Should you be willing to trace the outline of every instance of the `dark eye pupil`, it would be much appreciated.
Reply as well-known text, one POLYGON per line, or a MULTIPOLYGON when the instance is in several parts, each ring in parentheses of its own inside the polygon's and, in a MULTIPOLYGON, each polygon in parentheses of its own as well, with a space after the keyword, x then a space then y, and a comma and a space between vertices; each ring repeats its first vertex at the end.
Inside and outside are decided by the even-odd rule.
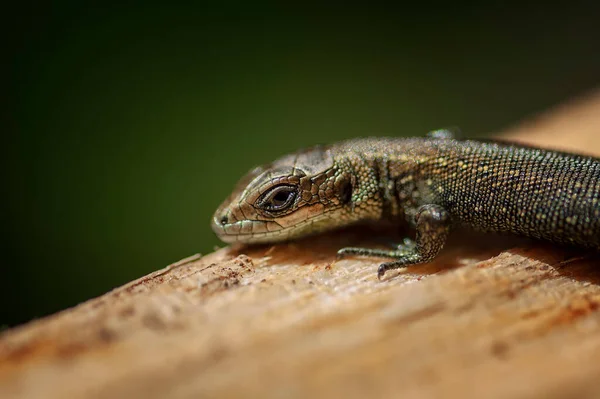
POLYGON ((278 212, 283 211, 289 208, 293 205, 297 195, 297 187, 285 185, 286 186, 277 186, 266 192, 257 202, 257 207, 270 212, 278 212))
POLYGON ((291 194, 291 192, 287 191, 281 191, 279 192, 273 196, 272 200, 272 204, 276 206, 279 206, 285 204, 289 198, 291 194))

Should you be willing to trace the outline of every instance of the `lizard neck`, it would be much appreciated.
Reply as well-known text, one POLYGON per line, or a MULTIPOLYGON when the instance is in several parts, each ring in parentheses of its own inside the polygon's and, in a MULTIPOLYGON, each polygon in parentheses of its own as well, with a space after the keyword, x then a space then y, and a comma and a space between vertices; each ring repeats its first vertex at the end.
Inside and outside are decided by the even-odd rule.
POLYGON ((393 220, 401 217, 403 212, 399 200, 397 189, 397 184, 396 179, 392 176, 391 167, 391 161, 387 158, 381 158, 377 157, 373 159, 373 168, 377 175, 377 181, 378 185, 381 210, 380 219, 393 220))
POLYGON ((353 188, 352 200, 350 205, 354 220, 393 220, 403 216, 403 211, 398 197, 396 180, 393 175, 393 166, 394 162, 387 157, 381 157, 379 152, 363 151, 359 148, 345 148, 338 156, 336 162, 338 168, 351 176, 353 188))
POLYGON ((356 182, 355 192, 361 194, 353 198, 357 204, 366 202, 375 209, 369 214, 369 219, 404 220, 420 202, 417 186, 422 177, 420 173, 422 165, 427 163, 437 152, 437 146, 424 145, 432 140, 410 138, 408 139, 398 138, 376 139, 367 139, 348 140, 342 143, 335 149, 339 157, 344 159, 343 163, 353 175, 356 182))

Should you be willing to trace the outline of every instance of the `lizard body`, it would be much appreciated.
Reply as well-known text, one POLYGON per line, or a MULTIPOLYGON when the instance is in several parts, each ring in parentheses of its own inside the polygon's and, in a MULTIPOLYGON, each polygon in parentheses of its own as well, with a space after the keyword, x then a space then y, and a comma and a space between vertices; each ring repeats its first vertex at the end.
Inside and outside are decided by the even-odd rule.
POLYGON ((426 138, 374 138, 356 139, 325 146, 315 147, 282 157, 270 164, 255 169, 241 180, 231 195, 216 211, 212 223, 213 230, 224 242, 263 243, 283 241, 363 221, 376 221, 381 219, 404 220, 416 230, 416 237, 391 250, 344 248, 338 252, 340 256, 357 255, 388 257, 395 260, 381 264, 377 273, 380 278, 388 270, 432 260, 442 248, 452 227, 460 225, 482 231, 515 234, 565 244, 600 249, 600 159, 591 157, 496 141, 453 139, 448 131, 437 131, 426 138))

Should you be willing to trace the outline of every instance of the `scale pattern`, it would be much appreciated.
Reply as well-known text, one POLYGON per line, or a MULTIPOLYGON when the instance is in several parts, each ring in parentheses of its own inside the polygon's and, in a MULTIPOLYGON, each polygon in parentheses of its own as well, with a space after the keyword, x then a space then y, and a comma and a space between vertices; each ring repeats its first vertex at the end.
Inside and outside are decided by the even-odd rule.
POLYGON ((598 158, 537 148, 499 141, 457 140, 445 135, 441 137, 413 138, 370 138, 351 140, 324 147, 316 147, 283 157, 268 165, 254 170, 242 180, 229 198, 219 207, 212 221, 213 229, 223 241, 249 243, 282 241, 362 221, 375 221, 383 219, 403 220, 416 229, 416 238, 388 251, 362 248, 345 248, 339 251, 340 256, 353 255, 380 256, 392 258, 392 262, 382 264, 378 273, 380 278, 386 270, 429 261, 437 255, 453 226, 461 225, 482 231, 515 234, 565 244, 600 249, 600 162, 598 158))

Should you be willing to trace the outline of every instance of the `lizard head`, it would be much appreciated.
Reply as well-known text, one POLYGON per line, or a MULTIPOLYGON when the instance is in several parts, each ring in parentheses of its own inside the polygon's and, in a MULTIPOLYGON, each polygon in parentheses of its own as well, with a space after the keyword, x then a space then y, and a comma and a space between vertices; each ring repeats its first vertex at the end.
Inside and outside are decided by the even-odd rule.
POLYGON ((270 164, 255 168, 240 180, 231 195, 221 205, 214 214, 212 221, 212 229, 223 242, 264 243, 281 241, 314 233, 352 222, 353 217, 351 204, 355 177, 336 166, 331 151, 328 147, 314 147, 307 150, 282 157, 270 164))

